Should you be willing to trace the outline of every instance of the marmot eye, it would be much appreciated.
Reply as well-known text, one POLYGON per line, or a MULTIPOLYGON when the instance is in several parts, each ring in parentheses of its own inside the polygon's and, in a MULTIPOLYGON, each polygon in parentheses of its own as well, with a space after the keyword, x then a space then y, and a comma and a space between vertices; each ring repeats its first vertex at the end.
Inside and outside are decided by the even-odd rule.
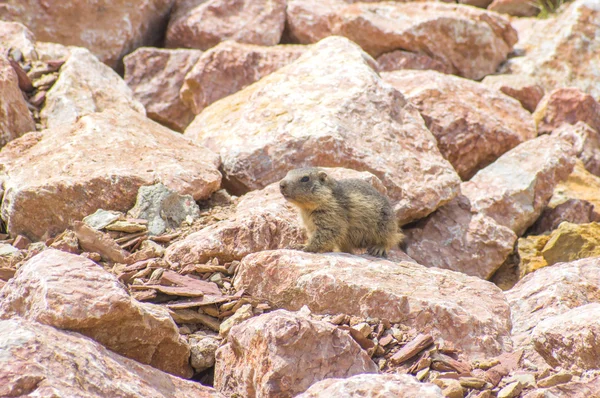
POLYGON ((309 181, 309 177, 307 176, 303 176, 305 177, 302 177, 300 181, 303 182, 307 182, 309 181))

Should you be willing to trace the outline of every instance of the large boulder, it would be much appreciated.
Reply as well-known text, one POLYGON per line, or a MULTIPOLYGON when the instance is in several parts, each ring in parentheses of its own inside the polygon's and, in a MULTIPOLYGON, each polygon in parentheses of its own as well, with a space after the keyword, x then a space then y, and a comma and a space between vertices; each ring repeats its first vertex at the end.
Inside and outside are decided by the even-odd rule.
POLYGON ((36 130, 36 126, 20 88, 17 75, 7 58, 0 54, 0 148, 12 140, 19 137, 28 132, 36 130))
POLYGON ((404 3, 388 2, 347 4, 343 1, 289 0, 287 10, 287 21, 292 38, 298 42, 306 44, 315 42, 329 35, 337 35, 344 36, 357 43, 367 52, 375 57, 395 50, 404 50, 428 55, 448 66, 452 66, 452 72, 471 79, 479 79, 496 71, 497 67, 504 61, 517 40, 517 35, 508 20, 495 13, 463 5, 428 2, 408 2, 404 3))
POLYGON ((118 67, 122 57, 139 46, 155 44, 162 39, 168 16, 174 0, 125 0, 116 2, 112 0, 84 1, 74 1, 50 0, 42 2, 38 0, 6 0, 0 10, 0 20, 21 22, 35 33, 37 40, 86 47, 103 62, 114 68, 118 67))
POLYGON ((188 397, 209 398, 224 398, 221 394, 211 388, 170 375, 117 354, 88 338, 77 333, 61 331, 49 326, 19 318, 8 320, 0 320, 0 355, 2 362, 0 369, 0 396, 6 397, 25 396, 33 396, 43 398, 108 396, 118 398, 150 397, 163 398, 184 398, 188 397))
POLYGON ((215 387, 227 396, 260 397, 290 397, 302 392, 316 382, 331 377, 339 377, 343 378, 365 373, 378 373, 378 367, 353 339, 348 333, 327 322, 312 320, 305 314, 279 310, 252 318, 232 328, 229 334, 227 343, 217 350, 215 369, 215 387))
POLYGON ((0 152, 0 162, 2 166, 3 196, 1 213, 9 232, 14 235, 23 234, 34 240, 56 235, 76 221, 100 209, 126 211, 134 205, 138 189, 141 185, 151 185, 159 181, 171 189, 181 194, 191 194, 195 200, 207 198, 220 187, 219 158, 214 153, 155 123, 138 113, 125 110, 111 110, 82 117, 74 126, 36 133, 31 133, 13 141, 0 152))
POLYGON ((452 271, 424 267, 418 264, 406 262, 395 263, 387 260, 339 253, 315 254, 289 250, 278 250, 261 252, 245 256, 240 265, 233 285, 238 289, 242 288, 254 297, 267 300, 277 308, 297 310, 306 304, 315 314, 343 314, 384 319, 430 333, 437 339, 448 340, 467 354, 476 357, 492 356, 511 350, 509 308, 502 291, 492 283, 452 271))
POLYGON ((286 2, 282 0, 207 0, 209 1, 179 2, 169 22, 165 40, 166 46, 174 48, 182 47, 206 50, 225 40, 229 39, 244 43, 263 45, 274 45, 279 43, 284 29, 286 2))
POLYGON ((185 135, 221 154, 226 181, 238 193, 261 188, 282 178, 290 167, 314 166, 345 167, 361 171, 369 171, 379 177, 387 188, 401 223, 405 223, 425 216, 456 195, 460 179, 451 166, 440 154, 435 139, 427 129, 417 110, 396 90, 384 82, 374 70, 375 61, 347 39, 332 36, 317 44, 296 61, 238 92, 207 107, 185 131, 185 135))
POLYGON ((140 303, 130 297, 116 277, 88 259, 76 255, 53 249, 47 249, 22 265, 15 276, 0 291, 0 320, 17 316, 66 330, 76 331, 97 341, 113 351, 127 357, 181 377, 192 377, 192 370, 189 364, 190 348, 179 336, 178 330, 167 310, 154 304, 140 303))
POLYGON ((504 153, 521 143, 536 137, 536 129, 531 115, 514 99, 498 91, 467 79, 432 71, 401 70, 382 74, 382 78, 393 86, 418 108, 428 128, 435 135, 441 153, 454 167, 463 180, 471 178, 476 172, 491 163, 504 153))
POLYGON ((193 119, 195 115, 181 99, 179 93, 186 75, 194 66, 202 54, 199 50, 178 49, 174 50, 145 47, 138 49, 124 58, 125 72, 124 78, 128 86, 132 89, 134 97, 143 104, 146 109, 148 117, 164 125, 177 131, 183 131, 193 119))
POLYGON ((145 115, 144 106, 134 98, 132 91, 116 72, 99 61, 94 55, 84 48, 70 48, 70 54, 65 63, 61 68, 59 76, 51 89, 47 92, 45 104, 40 114, 42 120, 48 128, 60 128, 68 129, 82 116, 111 109, 119 111, 131 110, 145 115))

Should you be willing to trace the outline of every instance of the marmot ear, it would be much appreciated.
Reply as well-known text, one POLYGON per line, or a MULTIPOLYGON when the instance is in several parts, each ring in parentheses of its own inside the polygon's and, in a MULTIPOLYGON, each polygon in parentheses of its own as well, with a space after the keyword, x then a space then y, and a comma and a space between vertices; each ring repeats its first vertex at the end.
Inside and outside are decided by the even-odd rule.
POLYGON ((319 170, 317 174, 319 179, 323 182, 325 181, 327 177, 327 173, 326 172, 321 170, 320 172, 319 170))

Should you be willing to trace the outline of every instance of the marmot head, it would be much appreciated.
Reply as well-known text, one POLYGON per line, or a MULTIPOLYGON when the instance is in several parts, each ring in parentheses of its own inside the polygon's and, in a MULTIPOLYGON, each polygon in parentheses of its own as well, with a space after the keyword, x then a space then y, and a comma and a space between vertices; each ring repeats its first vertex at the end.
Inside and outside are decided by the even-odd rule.
POLYGON ((315 207, 324 200, 324 196, 328 196, 331 192, 331 180, 323 169, 316 168, 302 168, 289 171, 284 179, 280 180, 280 190, 285 199, 295 204, 300 207, 305 208, 315 207))

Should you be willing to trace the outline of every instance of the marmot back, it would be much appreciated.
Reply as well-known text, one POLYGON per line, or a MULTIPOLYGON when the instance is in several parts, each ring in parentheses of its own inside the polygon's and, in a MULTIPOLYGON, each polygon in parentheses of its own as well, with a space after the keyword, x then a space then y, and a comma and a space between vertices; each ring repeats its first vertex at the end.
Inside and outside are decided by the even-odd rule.
POLYGON ((304 225, 308 232, 309 240, 303 250, 311 252, 341 251, 351 253, 353 249, 365 249, 372 255, 385 257, 388 250, 399 243, 403 237, 399 230, 393 209, 387 198, 366 182, 359 179, 350 179, 336 180, 328 176, 324 170, 317 168, 304 168, 290 171, 280 183, 280 189, 284 198, 299 208, 304 225))

